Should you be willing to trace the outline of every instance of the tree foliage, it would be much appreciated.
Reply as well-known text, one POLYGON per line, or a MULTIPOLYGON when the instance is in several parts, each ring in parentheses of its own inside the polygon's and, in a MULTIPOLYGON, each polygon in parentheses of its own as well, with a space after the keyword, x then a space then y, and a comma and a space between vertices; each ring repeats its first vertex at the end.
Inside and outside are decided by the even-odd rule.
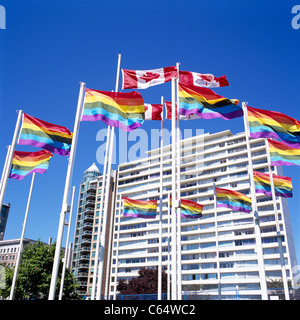
MULTIPOLYGON (((45 245, 42 241, 38 240, 36 243, 30 244, 24 247, 21 257, 15 292, 15 299, 47 299, 49 291, 55 250, 55 243, 51 245, 45 245)), ((74 292, 77 286, 75 277, 70 270, 66 268, 64 284, 63 299, 79 299, 79 296, 74 292)), ((14 268, 9 268, 5 266, 5 288, 0 290, 0 296, 5 299, 5 298, 9 297, 13 276, 14 268)), ((62 266, 63 250, 61 254, 58 279, 56 289, 56 295, 58 296, 60 285, 62 266)))
MULTIPOLYGON (((128 281, 124 280, 125 279, 120 279, 118 283, 117 290, 122 294, 157 294, 158 290, 158 270, 149 269, 145 268, 139 269, 139 276, 128 281)), ((167 292, 167 275, 165 271, 162 271, 162 291, 163 293, 167 292)))

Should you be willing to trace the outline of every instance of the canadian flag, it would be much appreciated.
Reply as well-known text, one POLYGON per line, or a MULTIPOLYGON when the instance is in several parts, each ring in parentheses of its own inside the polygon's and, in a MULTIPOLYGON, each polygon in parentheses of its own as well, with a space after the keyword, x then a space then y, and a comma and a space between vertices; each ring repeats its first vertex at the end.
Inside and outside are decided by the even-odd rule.
POLYGON ((145 89, 151 86, 158 85, 170 81, 173 77, 178 78, 178 72, 176 66, 171 66, 173 67, 169 67, 149 70, 129 70, 121 69, 123 77, 122 89, 145 89))
POLYGON ((163 105, 159 104, 144 104, 145 108, 145 120, 162 120, 161 114, 163 110, 163 105))
MULTIPOLYGON (((166 112, 166 119, 172 120, 172 102, 168 101, 163 101, 165 102, 166 112)), ((197 115, 193 114, 191 115, 186 116, 184 115, 179 115, 179 120, 188 120, 197 119, 201 118, 197 115)), ((177 113, 176 115, 176 121, 177 119, 177 113)), ((174 104, 177 106, 177 103, 174 104)))
POLYGON ((229 84, 227 80, 225 75, 218 78, 211 74, 203 74, 192 72, 185 71, 181 71, 179 72, 180 78, 180 83, 181 83, 188 86, 191 85, 210 88, 228 86, 229 84))

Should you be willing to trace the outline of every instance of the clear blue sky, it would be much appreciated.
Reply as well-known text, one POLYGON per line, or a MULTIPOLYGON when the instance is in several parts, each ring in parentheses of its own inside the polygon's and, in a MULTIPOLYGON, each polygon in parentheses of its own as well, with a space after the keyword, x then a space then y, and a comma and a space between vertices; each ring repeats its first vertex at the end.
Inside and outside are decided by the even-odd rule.
MULTIPOLYGON (((60 0, 44 1, 34 0, 22 1, 10 0, 0 2, 6 9, 6 30, 0 30, 0 166, 2 170, 6 151, 5 146, 10 144, 17 116, 16 110, 21 109, 31 115, 49 122, 66 126, 72 131, 74 122, 80 81, 86 82, 89 88, 111 91, 115 88, 117 53, 122 53, 121 67, 128 69, 148 69, 171 66, 180 61, 182 70, 213 74, 217 76, 226 75, 231 86, 215 90, 222 95, 248 102, 250 106, 283 112, 300 120, 299 102, 300 72, 299 62, 300 30, 294 30, 291 25, 292 16, 291 11, 296 1, 225 0, 207 1, 198 0, 104 1, 93 0, 81 1, 76 0, 70 1, 60 0)), ((66 157, 54 155, 47 173, 36 178, 25 237, 47 241, 49 237, 56 238, 67 165, 66 157)), ((95 139, 98 131, 106 126, 101 122, 81 123, 72 185, 76 186, 76 208, 79 184, 83 173, 96 159, 96 152, 101 143, 95 139)), ((4 201, 12 204, 4 239, 20 237, 31 177, 27 177, 22 181, 9 180, 4 201)), ((294 198, 289 201, 290 210, 297 255, 300 262, 299 204, 300 188, 300 167, 285 168, 285 175, 292 177, 294 188, 294 198)), ((182 121, 181 128, 200 128, 209 133, 229 129, 234 133, 243 131, 242 119, 228 120, 204 120, 182 121)), ((171 97, 170 83, 140 91, 146 103, 159 103, 161 94, 169 101, 171 97)), ((159 128, 159 122, 144 123, 143 128, 159 128)), ((36 151, 33 147, 17 146, 15 150, 36 151)), ((71 240, 75 231, 72 227, 71 240)))

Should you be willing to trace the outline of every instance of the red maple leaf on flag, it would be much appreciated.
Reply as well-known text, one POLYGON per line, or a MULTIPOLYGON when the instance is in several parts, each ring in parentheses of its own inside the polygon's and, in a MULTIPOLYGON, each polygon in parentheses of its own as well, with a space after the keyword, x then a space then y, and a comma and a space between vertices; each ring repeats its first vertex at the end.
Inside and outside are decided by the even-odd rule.
POLYGON ((160 77, 160 74, 158 73, 147 72, 141 76, 140 79, 144 80, 146 83, 151 81, 152 80, 156 79, 160 77))
POLYGON ((214 80, 214 76, 210 74, 200 74, 202 75, 197 75, 203 80, 209 82, 213 80, 214 80))

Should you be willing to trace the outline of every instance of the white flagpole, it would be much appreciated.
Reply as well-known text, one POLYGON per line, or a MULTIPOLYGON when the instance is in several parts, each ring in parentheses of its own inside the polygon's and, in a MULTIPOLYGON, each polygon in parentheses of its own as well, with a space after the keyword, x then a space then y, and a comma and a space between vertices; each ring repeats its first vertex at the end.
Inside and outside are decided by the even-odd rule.
POLYGON ((169 191, 168 193, 168 266, 167 283, 167 299, 169 302, 170 298, 170 280, 171 276, 170 269, 170 234, 170 219, 171 215, 170 210, 171 210, 170 201, 170 197, 171 193, 169 191))
POLYGON ((105 191, 106 178, 107 170, 108 152, 110 141, 111 135, 110 137, 111 128, 112 127, 108 126, 107 133, 106 147, 105 154, 103 172, 102 185, 101 200, 100 202, 99 219, 97 237, 96 249, 94 267, 93 281, 92 285, 91 300, 95 300, 97 278, 97 276, 99 257, 100 240, 101 232, 101 223, 103 214, 103 210, 105 191))
POLYGON ((179 82, 179 67, 180 63, 177 63, 178 76, 176 86, 176 112, 177 118, 176 123, 177 139, 176 144, 177 142, 177 154, 176 161, 177 185, 176 187, 178 204, 177 213, 177 253, 178 251, 177 260, 177 277, 178 293, 177 300, 182 300, 182 288, 181 255, 181 210, 180 206, 181 200, 181 190, 180 161, 181 151, 180 142, 179 109, 179 88, 178 90, 179 82))
POLYGON ((220 267, 219 253, 218 236, 218 231, 217 212, 217 201, 216 188, 215 183, 213 183, 214 195, 214 209, 215 221, 216 239, 216 251, 217 265, 217 269, 218 287, 218 299, 221 300, 221 286, 220 267))
POLYGON ((16 124, 10 149, 8 152, 7 163, 4 173, 2 173, 2 177, 0 193, 0 211, 2 208, 2 206, 5 192, 8 179, 11 167, 15 147, 17 140, 20 127, 21 121, 23 115, 23 111, 19 110, 16 124))
MULTIPOLYGON (((106 235, 107 221, 108 213, 109 195, 111 179, 111 170, 113 151, 115 131, 115 127, 111 127, 111 133, 109 151, 108 165, 107 178, 105 198, 105 203, 103 215, 103 224, 101 237, 100 241, 101 243, 100 258, 98 272, 98 281, 96 297, 97 301, 101 299, 101 290, 103 277, 104 261, 104 255, 106 244, 106 235)), ((116 76, 115 92, 118 92, 119 79, 120 71, 121 58, 121 54, 118 54, 117 77, 116 76)), ((99 223, 99 228, 101 228, 101 220, 99 223)))
POLYGON ((116 261, 115 268, 115 280, 114 295, 113 300, 116 300, 117 284, 118 267, 119 249, 120 230, 120 224, 121 216, 123 205, 122 194, 120 194, 119 197, 119 201, 118 218, 118 226, 117 243, 115 261, 116 261))
POLYGON ((176 219, 176 209, 178 206, 178 201, 176 195, 176 114, 175 83, 175 78, 172 78, 172 109, 172 215, 172 223, 171 221, 172 229, 172 243, 171 247, 172 261, 172 300, 177 300, 177 243, 177 234, 176 230, 177 226, 176 219))
MULTIPOLYGON (((161 125, 160 146, 160 193, 159 197, 160 197, 159 218, 159 250, 158 269, 158 289, 157 300, 162 300, 162 219, 163 197, 163 115, 164 113, 162 108, 161 118, 162 116, 161 125)), ((163 107, 164 100, 163 96, 162 98, 161 96, 161 104, 163 107)))
POLYGON ((2 184, 5 172, 6 172, 8 164, 8 160, 10 153, 11 149, 11 145, 8 145, 7 147, 7 151, 5 160, 4 164, 1 178, 0 183, 0 192, 2 189, 2 184))
POLYGON ((248 160, 249 164, 248 171, 249 169, 250 185, 251 195, 254 224, 256 244, 256 248, 258 261, 258 265, 260 282, 261 290, 262 300, 268 300, 267 286, 266 279, 265 269, 263 255, 262 247, 261 234, 259 223, 259 218, 257 208, 257 204, 255 188, 254 181, 253 169, 251 149, 250 140, 249 138, 250 136, 248 119, 247 110, 247 103, 243 102, 242 104, 244 116, 243 115, 244 120, 245 132, 247 148, 248 160))
POLYGON ((62 272, 61 279, 59 296, 59 300, 62 300, 63 293, 63 289, 65 276, 65 271, 66 269, 69 246, 69 238, 71 225, 73 208, 75 191, 75 186, 73 186, 72 190, 72 194, 70 212, 68 226, 67 236, 66 241, 64 258, 62 272))
POLYGON ((272 195, 273 204, 275 216, 277 237, 279 248, 280 258, 282 273, 283 283, 285 295, 285 300, 290 300, 289 290, 288 287, 288 283, 285 265, 284 259, 284 255, 281 236, 277 206, 276 199, 275 189, 274 184, 273 173, 271 167, 271 161, 270 156, 269 145, 267 139, 265 139, 266 148, 267 154, 268 164, 270 180, 272 195))
MULTIPOLYGON (((116 208, 115 201, 116 203, 116 198, 117 188, 114 188, 112 195, 114 202, 112 205, 112 209, 110 219, 110 230, 108 240, 109 238, 108 245, 107 265, 106 267, 108 271, 109 270, 111 265, 110 260, 111 262, 112 252, 112 247, 113 241, 112 241, 114 234, 114 224, 116 208)), ((107 271, 105 281, 105 290, 104 294, 105 294, 107 300, 111 300, 109 295, 110 285, 110 281, 111 273, 107 271)), ((114 178, 116 182, 117 180, 117 170, 114 174, 114 178)))
MULTIPOLYGON (((111 177, 111 172, 112 156, 113 152, 114 136, 114 127, 112 127, 111 134, 111 140, 109 152, 108 169, 107 176, 106 189, 105 198, 105 202, 103 216, 103 223, 101 236, 100 241, 101 248, 100 249, 100 255, 98 271, 98 280, 96 296, 96 300, 100 300, 101 298, 101 291, 103 276, 104 259, 104 255, 106 243, 106 238, 107 218, 108 212, 109 196, 111 177)), ((101 228, 101 221, 99 218, 99 224, 98 228, 101 228)))
POLYGON ((23 224, 20 241, 20 245, 14 272, 10 294, 9 300, 13 300, 15 295, 15 289, 17 276, 20 262, 21 255, 23 248, 23 244, 24 236, 26 228, 27 221, 29 209, 31 201, 32 192, 35 179, 35 171, 32 175, 31 183, 28 198, 25 214, 23 224))
POLYGON ((59 268, 60 257, 62 244, 63 232, 66 212, 68 212, 68 199, 70 186, 71 182, 74 163, 77 144, 79 130, 79 126, 81 118, 83 105, 84 105, 85 87, 85 83, 80 81, 80 89, 75 120, 74 124, 73 135, 70 154, 68 161, 68 164, 66 177, 63 198, 62 205, 60 215, 59 224, 56 242, 56 246, 54 259, 49 293, 48 300, 55 300, 55 293, 58 274, 59 268))

